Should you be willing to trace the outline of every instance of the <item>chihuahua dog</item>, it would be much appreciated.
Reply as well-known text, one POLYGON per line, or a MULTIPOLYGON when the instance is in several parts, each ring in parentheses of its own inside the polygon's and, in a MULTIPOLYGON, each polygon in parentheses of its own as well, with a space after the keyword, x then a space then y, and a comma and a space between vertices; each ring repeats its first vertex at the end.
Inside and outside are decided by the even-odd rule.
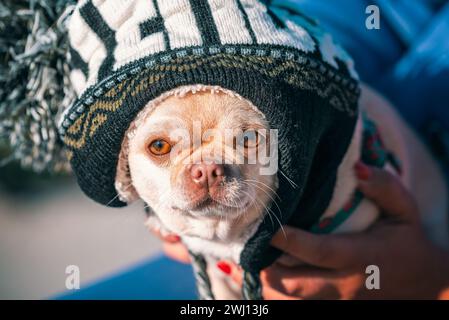
MULTIPOLYGON (((119 164, 117 188, 123 198, 142 198, 154 213, 148 219, 147 225, 164 233, 177 233, 189 248, 201 252, 210 260, 224 259, 237 261, 242 248, 260 217, 267 215, 276 222, 276 213, 268 210, 268 204, 276 201, 277 173, 261 174, 262 165, 258 156, 250 163, 248 155, 263 147, 265 152, 270 150, 270 125, 260 111, 249 101, 228 90, 215 87, 197 85, 176 89, 151 102, 138 116, 131 126, 123 143, 119 164), (230 129, 240 133, 225 141, 225 131, 230 129), (201 135, 196 143, 191 143, 197 133, 201 135), (240 152, 234 152, 241 144, 240 152)), ((361 108, 377 125, 386 148, 400 159, 402 166, 401 179, 416 198, 423 217, 424 224, 434 240, 445 247, 448 243, 447 220, 448 204, 446 187, 437 164, 423 144, 385 100, 364 86, 360 102, 361 108)), ((338 171, 336 186, 329 206, 322 216, 331 217, 347 202, 358 184, 353 168, 360 156, 363 125, 360 115, 352 141, 338 171)), ((366 198, 347 221, 334 232, 350 232, 363 231, 378 218, 378 209, 366 198)), ((215 263, 210 263, 209 273, 214 293, 217 299, 240 298, 239 291, 215 270, 215 263)), ((283 257, 284 261, 288 264, 288 257, 283 257)))

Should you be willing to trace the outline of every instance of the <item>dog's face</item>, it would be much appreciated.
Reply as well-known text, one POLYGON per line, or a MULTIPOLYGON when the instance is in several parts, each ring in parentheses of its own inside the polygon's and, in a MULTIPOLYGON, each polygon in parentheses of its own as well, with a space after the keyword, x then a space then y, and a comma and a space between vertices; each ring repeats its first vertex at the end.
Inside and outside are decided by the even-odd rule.
POLYGON ((248 225, 265 214, 269 214, 266 208, 274 196, 276 178, 274 174, 269 175, 261 173, 262 164, 259 160, 258 152, 268 152, 269 131, 268 124, 262 115, 248 101, 225 93, 205 91, 166 98, 137 127, 133 136, 129 141, 129 167, 133 185, 138 194, 153 210, 166 228, 181 235, 196 236, 208 239, 229 240, 243 232, 248 225))

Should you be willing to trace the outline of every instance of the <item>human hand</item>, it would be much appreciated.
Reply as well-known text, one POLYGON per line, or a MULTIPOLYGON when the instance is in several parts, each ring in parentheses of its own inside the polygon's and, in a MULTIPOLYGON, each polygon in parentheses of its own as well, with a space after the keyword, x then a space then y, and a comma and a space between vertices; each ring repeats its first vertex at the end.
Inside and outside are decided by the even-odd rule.
MULTIPOLYGON (((425 299, 448 298, 449 289, 449 254, 436 247, 427 239, 421 226, 419 213, 414 200, 397 178, 385 171, 367 166, 359 163, 356 168, 359 179, 359 188, 382 209, 383 216, 368 231, 355 234, 325 235, 318 235, 286 226, 284 228, 286 236, 281 232, 276 233, 271 244, 297 259, 299 266, 290 267, 277 263, 261 272, 264 299, 283 299, 292 298, 315 299, 425 299), (380 271, 380 290, 368 290, 364 284, 368 275, 364 272, 369 265, 377 265, 380 271)), ((237 282, 241 282, 241 272, 237 266, 230 264, 229 274, 237 282)))
POLYGON ((174 234, 162 235, 160 231, 152 228, 151 232, 163 241, 163 250, 165 254, 172 259, 182 263, 190 264, 190 257, 187 249, 180 239, 180 237, 174 234))

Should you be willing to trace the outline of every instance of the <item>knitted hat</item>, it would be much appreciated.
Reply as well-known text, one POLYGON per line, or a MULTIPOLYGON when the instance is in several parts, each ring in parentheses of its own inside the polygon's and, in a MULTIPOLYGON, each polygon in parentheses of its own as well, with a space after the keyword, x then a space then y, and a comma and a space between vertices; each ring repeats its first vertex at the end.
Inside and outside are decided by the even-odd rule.
MULTIPOLYGON (((356 76, 351 59, 314 21, 298 12, 287 9, 270 10, 264 1, 254 0, 81 0, 75 7, 68 26, 70 45, 71 80, 78 98, 61 115, 59 132, 80 187, 89 197, 104 205, 119 207, 128 204, 121 200, 115 187, 118 159, 125 133, 139 112, 151 101, 169 91, 182 86, 199 84, 219 87, 233 92, 247 99, 263 113, 273 129, 278 129, 279 169, 280 223, 308 229, 316 222, 329 204, 335 185, 337 169, 349 145, 355 127, 359 92, 356 76)), ((279 227, 264 219, 241 252, 240 265, 248 272, 256 274, 275 260, 280 253, 269 245, 270 239, 279 227)))

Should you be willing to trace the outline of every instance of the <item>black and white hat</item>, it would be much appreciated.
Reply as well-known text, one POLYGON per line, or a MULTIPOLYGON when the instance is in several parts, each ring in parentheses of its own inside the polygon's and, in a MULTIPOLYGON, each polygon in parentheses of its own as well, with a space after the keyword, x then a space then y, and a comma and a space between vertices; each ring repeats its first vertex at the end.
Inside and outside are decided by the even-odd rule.
MULTIPOLYGON (((132 122, 145 105, 169 91, 187 85, 217 86, 235 93, 252 102, 265 116, 271 127, 279 130, 279 169, 283 174, 278 176, 281 212, 280 222, 307 229, 318 219, 329 203, 335 186, 337 169, 348 147, 356 124, 359 92, 357 78, 351 58, 311 19, 298 12, 287 9, 269 9, 265 1, 257 0, 80 0, 76 6, 68 24, 71 70, 70 77, 77 95, 77 100, 63 112, 58 129, 80 187, 89 197, 102 204, 117 207, 126 205, 115 187, 119 154, 125 134, 132 122)), ((262 223, 242 251, 240 262, 245 270, 256 273, 273 262, 280 252, 268 246, 269 241, 278 228, 267 221, 262 223)))

